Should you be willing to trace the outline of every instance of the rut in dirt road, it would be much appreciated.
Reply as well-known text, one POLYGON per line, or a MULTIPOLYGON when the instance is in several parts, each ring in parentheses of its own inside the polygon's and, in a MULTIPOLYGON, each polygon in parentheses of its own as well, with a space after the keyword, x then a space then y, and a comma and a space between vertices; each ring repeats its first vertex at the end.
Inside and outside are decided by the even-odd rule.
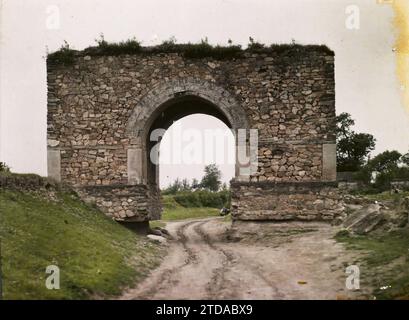
MULTIPOLYGON (((135 288, 126 291, 120 299, 335 299, 341 296, 347 296, 351 294, 345 291, 341 257, 344 252, 343 247, 332 241, 332 228, 327 225, 317 225, 318 231, 290 236, 284 240, 280 234, 279 245, 257 241, 253 243, 228 242, 225 236, 230 224, 219 218, 210 218, 167 223, 167 228, 175 240, 169 241, 168 252, 161 265, 147 278, 135 288)), ((282 233, 283 225, 279 225, 281 231, 276 233, 282 233)))
POLYGON ((234 256, 222 249, 217 248, 213 243, 213 241, 205 231, 204 226, 213 220, 195 221, 176 223, 168 229, 175 239, 171 244, 169 252, 165 262, 162 266, 153 273, 149 280, 139 286, 132 294, 132 299, 190 299, 194 298, 201 299, 214 299, 219 297, 219 294, 227 285, 224 275, 226 271, 235 261, 234 256))
POLYGON ((164 270, 158 275, 156 280, 149 284, 149 287, 144 290, 140 295, 135 297, 135 299, 147 299, 154 298, 155 294, 163 288, 166 288, 167 286, 174 285, 178 280, 172 278, 175 274, 188 265, 197 262, 197 258, 194 252, 186 245, 187 239, 183 231, 189 226, 196 222, 191 222, 182 225, 176 230, 177 239, 182 246, 184 251, 186 254, 185 261, 181 264, 173 266, 164 270))

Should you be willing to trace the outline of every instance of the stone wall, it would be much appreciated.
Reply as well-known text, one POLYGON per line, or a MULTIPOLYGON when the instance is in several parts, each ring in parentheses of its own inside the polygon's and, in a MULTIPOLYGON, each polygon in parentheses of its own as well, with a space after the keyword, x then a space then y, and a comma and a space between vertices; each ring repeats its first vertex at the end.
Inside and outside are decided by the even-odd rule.
POLYGON ((251 179, 251 181, 302 181, 321 180, 322 174, 322 146, 319 144, 303 144, 299 145, 295 143, 293 144, 288 142, 284 144, 259 144, 259 163, 258 172, 251 179))
POLYGON ((299 182, 295 183, 267 182, 256 183, 232 182, 232 216, 234 220, 274 220, 278 221, 291 220, 300 220, 331 221, 341 213, 343 209, 337 190, 337 182, 299 182))
POLYGON ((395 180, 391 182, 391 189, 405 190, 409 190, 409 180, 395 180))
MULTIPOLYGON (((159 108, 176 97, 187 94, 209 100, 232 128, 258 129, 259 161, 257 172, 248 177, 250 182, 301 182, 335 180, 333 155, 327 156, 325 147, 335 145, 335 113, 334 56, 332 52, 319 46, 296 47, 286 50, 274 50, 259 52, 243 51, 239 57, 230 59, 216 59, 211 57, 187 58, 181 53, 158 52, 113 56, 105 55, 91 56, 84 52, 77 52, 71 65, 48 59, 47 63, 48 97, 48 127, 49 175, 84 190, 91 186, 104 186, 108 188, 91 195, 102 209, 118 219, 150 219, 149 208, 142 209, 143 205, 127 204, 126 197, 116 186, 131 186, 129 193, 140 184, 151 190, 150 197, 157 200, 158 196, 155 187, 148 186, 144 154, 147 150, 142 137, 150 128, 145 128, 159 108), (120 200, 111 202, 112 194, 120 200), (112 202, 111 207, 105 205, 112 202)), ((238 209, 236 217, 247 217, 239 207, 247 207, 248 203, 241 194, 235 201, 238 209)), ((147 203, 143 199, 148 193, 139 190, 134 202, 147 203)), ((234 192, 242 190, 234 188, 234 192)))
POLYGON ((156 220, 160 219, 161 209, 160 203, 156 192, 152 192, 146 185, 127 185, 105 186, 92 186, 77 188, 77 190, 82 199, 89 203, 93 203, 105 213, 111 217, 118 221, 138 222, 152 220, 156 220))

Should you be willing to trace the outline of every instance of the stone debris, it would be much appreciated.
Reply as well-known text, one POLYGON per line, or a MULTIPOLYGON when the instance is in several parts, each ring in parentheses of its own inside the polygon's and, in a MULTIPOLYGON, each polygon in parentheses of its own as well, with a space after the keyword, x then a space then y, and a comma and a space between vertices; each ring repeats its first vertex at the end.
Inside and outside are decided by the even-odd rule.
POLYGON ((167 243, 167 239, 165 237, 157 235, 156 235, 151 234, 147 235, 147 238, 152 241, 158 243, 165 244, 167 243))
POLYGON ((409 222, 409 196, 396 203, 388 202, 388 206, 384 203, 376 201, 372 201, 368 199, 348 196, 346 200, 356 202, 352 204, 345 204, 346 212, 346 217, 341 226, 353 233, 362 235, 377 231, 386 232, 394 230, 398 228, 407 227, 409 222), (361 205, 356 203, 362 201, 361 205))
POLYGON ((148 233, 152 235, 155 235, 163 237, 169 240, 173 239, 173 238, 167 229, 159 227, 157 227, 149 229, 148 233))

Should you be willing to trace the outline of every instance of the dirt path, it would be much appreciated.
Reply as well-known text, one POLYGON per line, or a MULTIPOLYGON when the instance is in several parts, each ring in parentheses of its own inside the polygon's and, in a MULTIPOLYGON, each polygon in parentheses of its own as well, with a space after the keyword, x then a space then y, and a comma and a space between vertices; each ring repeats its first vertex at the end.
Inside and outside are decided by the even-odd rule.
POLYGON ((160 267, 153 271, 151 275, 136 288, 127 290, 121 298, 126 299, 333 299, 362 298, 363 291, 354 292, 345 289, 345 266, 352 263, 356 257, 351 256, 343 247, 332 239, 334 232, 333 228, 326 224, 308 224, 280 223, 275 227, 277 232, 273 232, 271 237, 256 240, 251 238, 238 242, 227 242, 225 235, 229 224, 218 218, 203 219, 168 223, 167 228, 176 240, 170 242, 168 253, 160 267))

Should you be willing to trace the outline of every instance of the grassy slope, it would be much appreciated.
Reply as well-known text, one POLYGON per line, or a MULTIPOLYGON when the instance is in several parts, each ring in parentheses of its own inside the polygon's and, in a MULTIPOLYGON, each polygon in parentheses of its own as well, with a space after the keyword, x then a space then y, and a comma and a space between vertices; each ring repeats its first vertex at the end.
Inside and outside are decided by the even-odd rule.
POLYGON ((117 224, 97 210, 81 202, 76 195, 66 192, 57 192, 54 200, 49 200, 40 193, 32 193, 0 189, 0 232, 1 240, 4 295, 4 299, 81 299, 95 296, 104 297, 119 294, 122 286, 133 284, 144 276, 148 270, 159 262, 159 248, 117 224), (61 290, 49 290, 45 288, 46 267, 53 264, 60 268, 61 290))
POLYGON ((409 229, 403 229, 381 235, 353 236, 349 235, 344 232, 340 233, 336 236, 337 240, 346 244, 347 248, 353 250, 360 250, 365 252, 363 259, 356 264, 361 265, 361 277, 363 285, 368 283, 375 287, 374 296, 378 299, 409 299, 409 229))

